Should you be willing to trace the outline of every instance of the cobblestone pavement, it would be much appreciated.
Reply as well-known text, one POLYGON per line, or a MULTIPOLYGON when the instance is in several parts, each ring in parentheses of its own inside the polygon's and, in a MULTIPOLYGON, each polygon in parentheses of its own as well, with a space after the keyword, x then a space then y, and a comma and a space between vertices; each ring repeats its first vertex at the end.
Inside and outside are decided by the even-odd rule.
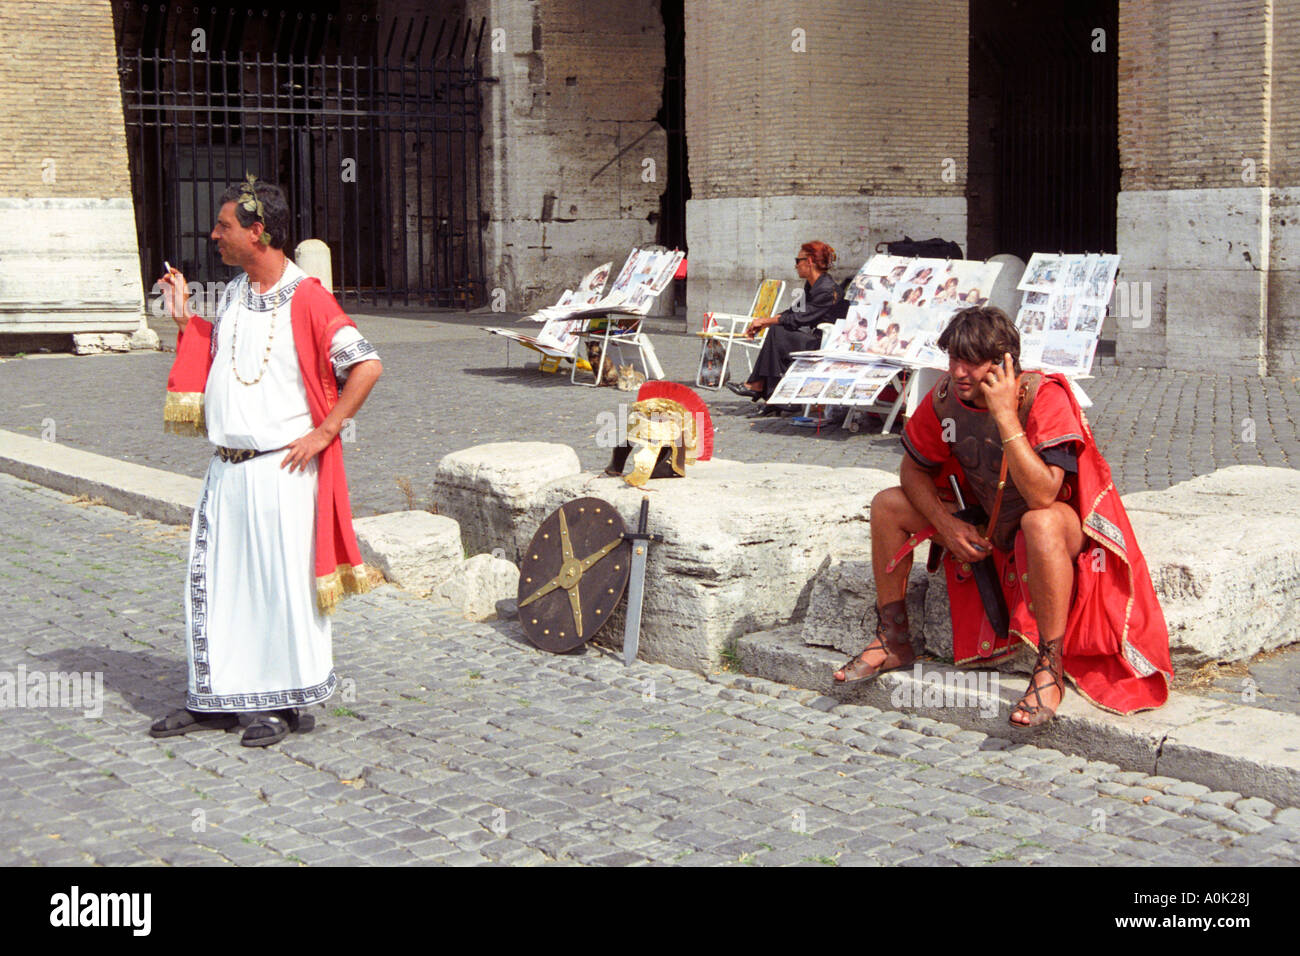
MULTIPOLYGON (((512 325, 513 316, 441 313, 433 318, 358 315, 359 327, 380 349, 386 373, 359 417, 346 457, 355 514, 362 516, 409 507, 395 480, 407 476, 420 504, 425 504, 436 463, 448 452, 486 442, 525 439, 561 442, 575 447, 585 468, 604 466, 608 454, 595 446, 598 416, 629 400, 628 392, 570 386, 567 376, 538 373, 534 353, 510 344, 504 339, 481 332, 479 325, 512 325)), ((1100 366, 1085 386, 1096 405, 1087 413, 1121 492, 1156 489, 1235 463, 1300 467, 1300 390, 1292 379, 1221 376, 1100 366)), ((163 434, 159 417, 171 353, 139 353, 127 355, 14 359, 0 363, 0 428, 38 436, 50 425, 57 441, 125 460, 201 477, 209 456, 200 440, 163 434)), ((901 453, 897 436, 797 428, 784 419, 747 420, 752 404, 727 392, 702 391, 715 418, 718 456, 753 462, 772 461, 897 469, 901 453)), ((700 349, 695 336, 655 332, 651 336, 669 379, 692 382, 700 349)))
POLYGON ((154 741, 144 732, 154 718, 180 704, 185 678, 181 600, 187 533, 0 476, 0 672, 103 672, 102 712, 27 706, 0 709, 0 864, 262 864, 436 863, 941 864, 1293 864, 1300 859, 1300 810, 972 733, 948 724, 846 705, 769 682, 726 673, 707 677, 638 662, 631 670, 595 647, 578 656, 549 656, 524 644, 514 624, 468 624, 390 586, 346 603, 335 621, 336 664, 344 690, 316 709, 317 727, 264 751, 240 748, 237 734, 208 732, 154 741))

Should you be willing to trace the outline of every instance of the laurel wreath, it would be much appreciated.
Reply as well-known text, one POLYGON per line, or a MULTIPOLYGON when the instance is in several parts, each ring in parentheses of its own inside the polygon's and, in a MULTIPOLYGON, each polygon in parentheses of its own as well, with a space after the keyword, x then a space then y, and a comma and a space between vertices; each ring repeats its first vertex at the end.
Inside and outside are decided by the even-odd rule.
MULTIPOLYGON (((244 210, 255 215, 257 219, 265 226, 265 212, 263 204, 256 196, 255 188, 257 183, 255 176, 250 173, 246 173, 246 180, 241 184, 239 204, 244 210)), ((260 242, 265 245, 269 245, 271 240, 270 234, 264 230, 260 238, 260 242)))

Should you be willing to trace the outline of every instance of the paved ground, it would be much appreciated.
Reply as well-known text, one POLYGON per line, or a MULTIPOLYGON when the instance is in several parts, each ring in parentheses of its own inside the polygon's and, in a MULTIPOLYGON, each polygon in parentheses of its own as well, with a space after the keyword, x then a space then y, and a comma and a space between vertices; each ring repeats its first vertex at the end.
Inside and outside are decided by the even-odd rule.
POLYGON ((158 741, 145 734, 149 721, 179 703, 185 680, 181 601, 186 533, 0 476, 0 672, 99 671, 104 681, 102 715, 49 707, 0 709, 0 864, 147 863, 665 863, 786 865, 877 864, 1293 864, 1300 860, 1300 810, 1021 745, 922 719, 848 706, 738 674, 705 677, 638 662, 631 670, 598 649, 558 658, 529 648, 512 625, 467 624, 390 587, 347 601, 335 622, 336 661, 344 689, 316 714, 317 728, 265 751, 241 749, 236 734, 204 733, 158 741))
MULTIPOLYGON (((358 316, 360 328, 380 349, 386 374, 357 421, 356 440, 345 451, 355 512, 359 517, 408 507, 395 479, 407 476, 420 504, 425 504, 435 464, 448 452, 484 442, 526 439, 564 442, 576 448, 585 467, 604 466, 608 455, 595 447, 598 415, 628 400, 627 392, 571 386, 565 376, 538 373, 534 353, 512 344, 507 368, 507 340, 481 332, 478 326, 512 324, 509 316, 442 313, 437 318, 358 316)), ((1207 375, 1101 366, 1086 388, 1097 403, 1088 415, 1122 492, 1159 488, 1236 463, 1300 467, 1300 393, 1296 381, 1207 375)), ((138 353, 129 355, 30 358, 0 362, 0 428, 38 436, 52 423, 56 440, 113 457, 201 477, 209 455, 202 441, 163 434, 159 423, 170 353, 138 353)), ((718 456, 747 461, 781 461, 897 469, 901 452, 897 438, 831 428, 816 432, 773 419, 746 420, 751 403, 724 392, 704 392, 716 421, 718 456)), ((698 358, 697 338, 656 332, 652 337, 669 378, 692 382, 698 358)))

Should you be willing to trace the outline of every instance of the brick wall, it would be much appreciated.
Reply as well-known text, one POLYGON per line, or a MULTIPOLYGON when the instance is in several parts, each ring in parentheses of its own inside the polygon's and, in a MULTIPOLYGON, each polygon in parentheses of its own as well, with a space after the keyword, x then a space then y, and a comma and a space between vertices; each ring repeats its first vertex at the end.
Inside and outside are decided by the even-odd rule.
POLYGON ((110 0, 0 0, 0 167, 0 196, 20 198, 59 197, 130 198, 130 186, 110 0), (53 182, 46 182, 42 170, 49 170, 53 160, 53 182))
POLYGON ((1272 52, 1270 70, 1272 78, 1271 105, 1270 153, 1269 163, 1270 185, 1277 187, 1290 187, 1300 185, 1300 4, 1292 3, 1273 3, 1273 22, 1271 34, 1272 52))
POLYGON ((666 180, 665 134, 655 118, 661 106, 665 57, 663 24, 656 4, 644 0, 471 0, 466 11, 472 17, 487 16, 488 33, 484 41, 485 74, 494 80, 487 98, 484 144, 484 206, 489 218, 486 242, 489 294, 495 286, 504 290, 507 311, 521 311, 553 302, 564 289, 574 287, 585 271, 608 259, 620 266, 632 246, 655 241, 655 219, 666 180))
MULTIPOLYGON (((1227 4, 1210 0, 1187 2, 1120 0, 1119 116, 1122 190, 1240 187, 1267 185, 1270 162, 1267 145, 1270 98, 1268 70, 1269 32, 1294 51, 1297 14, 1287 11, 1282 17, 1290 24, 1291 36, 1268 23, 1274 4, 1269 0, 1249 0, 1227 4)), ((1296 130, 1297 110, 1293 100, 1284 110, 1296 130)))
POLYGON ((965 0, 826 0, 814 5, 788 0, 767 0, 757 16, 754 5, 718 0, 686 0, 687 124, 693 197, 701 199, 772 195, 864 195, 963 196, 966 182, 967 119, 968 7, 965 0), (943 176, 945 159, 953 159, 948 182, 943 176))

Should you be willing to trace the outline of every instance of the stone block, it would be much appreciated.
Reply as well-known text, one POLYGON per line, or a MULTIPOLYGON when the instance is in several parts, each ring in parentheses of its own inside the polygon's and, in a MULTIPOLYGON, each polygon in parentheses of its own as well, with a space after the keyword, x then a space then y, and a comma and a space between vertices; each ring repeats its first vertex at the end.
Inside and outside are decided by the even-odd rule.
POLYGON ((440 513, 459 521, 465 549, 472 553, 488 552, 516 562, 540 520, 521 536, 518 532, 540 489, 547 483, 581 474, 581 467, 576 452, 567 445, 536 442, 507 442, 475 446, 447 455, 440 461, 434 480, 434 498, 440 513))
POLYGON ((1170 643, 1176 667, 1193 666, 1212 660, 1245 660, 1257 653, 1300 640, 1300 624, 1294 616, 1294 593, 1300 585, 1300 549, 1293 531, 1300 519, 1300 472, 1287 468, 1236 465, 1156 492, 1141 492, 1125 496, 1125 504, 1148 565, 1170 632, 1170 643))
MULTIPOLYGON (((874 638, 876 594, 869 553, 859 557, 832 561, 814 579, 803 627, 805 644, 832 648, 846 655, 858 653, 874 638)), ((930 582, 924 566, 925 551, 927 544, 918 549, 920 560, 914 562, 907 593, 908 616, 913 638, 918 650, 928 646, 926 639, 931 629, 926 614, 926 601, 930 582)), ((951 625, 945 619, 940 626, 947 631, 947 648, 951 650, 951 625)))
POLYGON ((488 554, 478 554, 460 563, 450 575, 434 587, 431 597, 436 601, 449 603, 468 619, 478 621, 495 619, 498 615, 498 602, 512 602, 517 595, 519 570, 512 562, 488 554))
MULTIPOLYGON (((539 491, 515 533, 523 548, 544 519, 565 501, 584 496, 602 497, 616 507, 629 527, 634 526, 643 494, 650 496, 649 528, 667 539, 650 550, 639 654, 642 659, 702 671, 719 665, 724 648, 744 634, 803 617, 814 577, 828 567, 833 556, 867 552, 867 513, 875 493, 896 483, 896 476, 883 471, 784 464, 747 464, 716 460, 693 465, 684 479, 654 479, 644 491, 605 475, 575 475, 552 482, 539 491)), ((609 627, 601 633, 621 642, 621 629, 609 627)))
POLYGON ((162 349, 159 335, 146 325, 143 325, 129 337, 129 347, 133 350, 145 350, 156 351, 162 349))
POLYGON ((132 347, 132 337, 124 333, 82 333, 72 335, 74 353, 78 355, 88 355, 106 352, 129 352, 132 347))
POLYGON ((381 569, 387 579, 400 587, 417 591, 427 591, 439 585, 453 575, 464 561, 459 524, 452 518, 423 511, 404 511, 353 520, 363 559, 367 564, 381 569))

